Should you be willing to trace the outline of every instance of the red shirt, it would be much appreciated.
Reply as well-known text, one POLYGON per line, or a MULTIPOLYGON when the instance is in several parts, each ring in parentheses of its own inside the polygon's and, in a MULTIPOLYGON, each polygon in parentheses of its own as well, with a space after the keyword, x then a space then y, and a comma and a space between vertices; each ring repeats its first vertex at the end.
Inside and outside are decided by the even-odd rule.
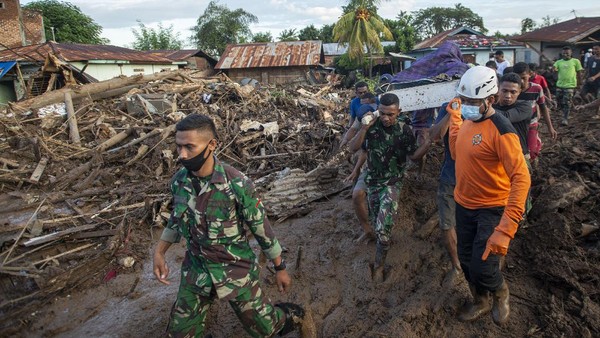
POLYGON ((548 85, 546 79, 542 76, 538 74, 536 74, 535 77, 531 78, 530 77, 530 82, 535 83, 541 86, 543 90, 544 90, 548 89, 548 85))

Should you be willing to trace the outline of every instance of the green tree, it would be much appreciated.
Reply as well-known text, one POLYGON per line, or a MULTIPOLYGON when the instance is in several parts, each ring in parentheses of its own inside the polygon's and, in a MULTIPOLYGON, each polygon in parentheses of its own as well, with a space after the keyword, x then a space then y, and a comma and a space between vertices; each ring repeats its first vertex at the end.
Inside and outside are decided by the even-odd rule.
POLYGON ((271 33, 272 32, 266 31, 268 32, 259 32, 255 34, 253 34, 252 38, 252 42, 273 42, 273 37, 271 33))
POLYGON ((298 32, 298 38, 300 41, 315 40, 319 40, 319 30, 312 24, 302 29, 298 32))
POLYGON ((431 7, 417 11, 413 15, 413 19, 414 27, 422 40, 438 34, 447 30, 464 26, 477 30, 485 34, 488 30, 485 28, 482 17, 475 13, 470 9, 459 3, 453 7, 431 7))
POLYGON ((236 9, 232 11, 226 6, 218 4, 218 1, 210 1, 203 14, 199 17, 195 26, 191 29, 193 33, 191 39, 195 43, 198 48, 215 57, 220 56, 224 51, 227 45, 240 43, 251 40, 252 36, 249 25, 259 21, 256 16, 240 8, 236 9))
POLYGON ((179 39, 177 37, 173 31, 173 26, 163 27, 160 22, 157 29, 151 28, 148 27, 139 20, 137 20, 139 27, 139 31, 135 29, 132 29, 135 39, 133 43, 133 48, 137 50, 178 50, 182 48, 183 42, 179 39))
POLYGON ((109 40, 101 37, 102 27, 96 23, 93 19, 82 12, 80 8, 68 2, 64 2, 55 0, 42 0, 29 3, 22 8, 40 11, 43 17, 45 33, 48 39, 55 37, 56 42, 96 44, 108 44, 109 40), (54 34, 53 36, 52 27, 54 28, 54 34))
POLYGON ((531 31, 535 29, 536 25, 536 23, 533 19, 529 18, 524 18, 526 19, 521 20, 521 34, 524 34, 531 31))
POLYGON ((555 17, 553 18, 549 16, 551 15, 547 15, 544 17, 542 17, 542 23, 540 24, 540 28, 547 27, 558 23, 559 22, 559 18, 555 17))
POLYGON ((365 60, 351 59, 348 54, 349 53, 345 53, 341 55, 334 58, 333 62, 337 72, 341 74, 346 75, 351 71, 360 70, 367 68, 368 64, 365 60))
POLYGON ((375 7, 380 1, 355 0, 351 0, 348 6, 344 7, 348 12, 341 17, 335 25, 333 32, 334 40, 339 43, 348 44, 348 55, 350 59, 361 62, 364 58, 364 49, 366 48, 369 55, 373 53, 383 53, 383 48, 380 41, 380 36, 389 40, 393 38, 392 34, 385 24, 382 18, 377 15, 375 7))
POLYGON ((325 24, 320 28, 319 33, 319 40, 320 40, 324 43, 330 43, 334 42, 333 35, 334 24, 325 24))
POLYGON ((383 20, 392 33, 393 39, 396 43, 392 48, 388 47, 385 48, 386 53, 392 52, 407 52, 412 50, 417 40, 417 34, 412 24, 412 16, 404 11, 402 11, 397 15, 396 20, 388 19, 383 20))
MULTIPOLYGON (((511 34, 507 34, 503 33, 498 30, 491 36, 493 36, 497 38, 508 39, 511 35, 511 34)), ((512 34, 514 35, 519 35, 517 34, 512 34)))
POLYGON ((292 28, 290 29, 285 29, 282 31, 278 37, 278 40, 281 41, 298 41, 298 37, 297 34, 296 29, 292 28))

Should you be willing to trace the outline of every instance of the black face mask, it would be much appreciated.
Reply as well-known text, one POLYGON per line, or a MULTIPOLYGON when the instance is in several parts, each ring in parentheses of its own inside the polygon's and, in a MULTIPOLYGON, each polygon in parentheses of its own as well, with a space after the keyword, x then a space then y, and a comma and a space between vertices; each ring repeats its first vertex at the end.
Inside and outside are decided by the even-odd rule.
POLYGON ((192 172, 196 172, 200 170, 210 156, 210 152, 206 157, 204 156, 208 148, 208 143, 207 145, 202 152, 201 152, 196 156, 190 159, 185 160, 181 159, 179 159, 179 161, 188 171, 192 172))

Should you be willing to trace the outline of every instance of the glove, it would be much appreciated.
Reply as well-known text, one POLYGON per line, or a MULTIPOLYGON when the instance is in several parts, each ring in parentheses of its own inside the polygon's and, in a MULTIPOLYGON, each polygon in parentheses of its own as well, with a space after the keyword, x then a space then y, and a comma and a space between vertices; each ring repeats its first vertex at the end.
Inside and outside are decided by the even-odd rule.
POLYGON ((454 115, 461 116, 461 102, 460 98, 453 98, 448 104, 446 107, 446 111, 450 114, 454 115))
POLYGON ((482 256, 482 260, 486 261, 490 253, 497 255, 506 256, 510 242, 512 238, 508 235, 500 230, 496 229, 494 232, 488 239, 485 250, 482 256))

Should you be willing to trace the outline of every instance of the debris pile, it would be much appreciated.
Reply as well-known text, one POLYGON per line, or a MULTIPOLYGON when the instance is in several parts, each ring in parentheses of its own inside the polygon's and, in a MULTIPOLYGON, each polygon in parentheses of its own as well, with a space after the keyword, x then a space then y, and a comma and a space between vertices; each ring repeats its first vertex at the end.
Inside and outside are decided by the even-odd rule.
POLYGON ((56 90, 13 104, 0 117, 0 167, 0 281, 4 295, 0 311, 21 301, 46 295, 83 282, 101 273, 106 281, 113 278, 118 270, 134 266, 151 235, 150 226, 163 226, 170 215, 168 181, 178 167, 174 135, 176 122, 191 112, 207 114, 215 121, 219 135, 218 157, 255 179, 271 215, 288 217, 298 207, 344 188, 336 167, 322 166, 335 150, 343 129, 347 99, 342 93, 333 92, 330 86, 296 88, 275 87, 258 89, 251 85, 240 86, 223 75, 215 78, 193 78, 194 74, 177 71, 123 78, 56 90))

